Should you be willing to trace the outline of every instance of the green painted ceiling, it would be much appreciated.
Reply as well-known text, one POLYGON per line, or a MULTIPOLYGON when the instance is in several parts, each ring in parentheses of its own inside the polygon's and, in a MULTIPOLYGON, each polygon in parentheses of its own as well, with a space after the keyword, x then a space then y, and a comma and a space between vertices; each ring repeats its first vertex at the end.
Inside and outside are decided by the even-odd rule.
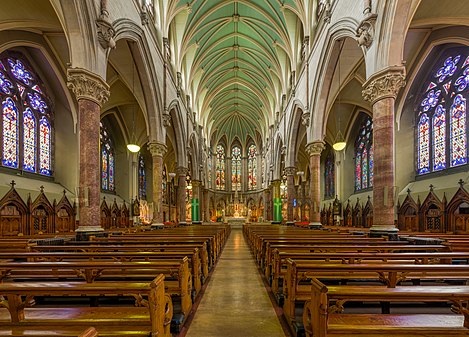
POLYGON ((214 143, 224 136, 230 142, 237 137, 244 143, 249 136, 255 139, 257 133, 264 138, 267 134, 268 126, 273 124, 275 112, 280 110, 281 95, 287 92, 291 71, 297 67, 295 53, 302 38, 301 24, 292 10, 295 6, 295 0, 286 1, 270 0, 231 1, 223 0, 190 1, 179 1, 178 5, 181 9, 175 17, 172 26, 171 37, 177 54, 175 60, 177 71, 181 72, 186 92, 191 95, 194 109, 209 138, 215 135, 214 143))

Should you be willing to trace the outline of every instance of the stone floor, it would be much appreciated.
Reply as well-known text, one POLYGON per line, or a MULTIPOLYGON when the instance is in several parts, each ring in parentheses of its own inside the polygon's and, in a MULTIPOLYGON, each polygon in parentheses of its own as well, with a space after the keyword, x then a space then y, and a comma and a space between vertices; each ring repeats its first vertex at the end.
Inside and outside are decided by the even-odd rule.
POLYGON ((271 302, 248 246, 244 239, 241 228, 234 228, 211 277, 204 295, 187 332, 186 337, 286 337, 271 302))

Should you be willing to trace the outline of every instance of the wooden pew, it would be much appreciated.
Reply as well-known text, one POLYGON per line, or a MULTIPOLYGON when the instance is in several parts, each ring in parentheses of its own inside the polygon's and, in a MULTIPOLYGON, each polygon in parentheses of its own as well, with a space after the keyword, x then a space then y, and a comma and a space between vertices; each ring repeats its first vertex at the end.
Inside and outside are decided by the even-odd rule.
POLYGON ((425 286, 400 287, 394 288, 357 286, 326 286, 313 277, 310 296, 303 312, 303 321, 307 337, 341 337, 345 336, 388 337, 421 336, 430 337, 453 336, 469 336, 469 313, 465 304, 469 299, 469 286, 445 286, 441 287, 425 286), (344 303, 349 301, 372 302, 384 301, 389 302, 449 302, 453 304, 453 309, 458 315, 444 314, 351 314, 343 313, 344 303))
POLYGON ((102 331, 104 335, 122 336, 125 332, 135 330, 141 332, 134 335, 147 336, 161 336, 170 337, 169 327, 172 311, 171 298, 165 292, 164 275, 159 274, 151 283, 135 282, 99 282, 95 283, 75 282, 10 282, 0 283, 0 295, 5 299, 0 303, 6 310, 0 310, 1 331, 15 335, 22 331, 23 335, 27 335, 34 331, 34 336, 41 336, 38 332, 43 331, 48 334, 52 330, 63 330, 63 336, 72 333, 77 335, 90 321, 102 331), (67 309, 62 307, 54 308, 29 308, 36 296, 84 296, 94 296, 109 295, 116 296, 125 295, 134 297, 139 307, 122 307, 118 306, 108 307, 76 307, 67 309))
POLYGON ((157 245, 155 244, 151 245, 147 244, 133 245, 94 245, 91 242, 87 245, 83 244, 78 246, 73 245, 59 246, 35 246, 31 251, 44 252, 93 252, 97 253, 108 252, 120 253, 125 252, 146 252, 144 253, 153 252, 189 252, 195 249, 199 249, 199 257, 201 262, 202 272, 205 280, 208 276, 209 271, 212 266, 209 259, 206 244, 189 244, 167 245, 157 245))
POLYGON ((180 261, 176 262, 168 261, 134 262, 80 261, 58 262, 6 262, 0 263, 0 281, 17 280, 36 280, 41 278, 46 280, 57 279, 83 280, 89 283, 101 283, 101 279, 105 278, 111 280, 128 280, 129 282, 139 280, 151 279, 153 275, 161 273, 169 278, 165 281, 166 293, 176 296, 181 300, 181 312, 186 320, 192 307, 191 291, 192 287, 192 279, 189 271, 187 256, 180 261))
POLYGON ((469 279, 469 266, 465 265, 433 264, 429 265, 379 263, 369 264, 338 264, 316 263, 309 261, 287 259, 288 264, 287 273, 285 277, 284 296, 284 314, 289 324, 293 324, 295 317, 295 305, 296 301, 304 301, 308 299, 310 291, 310 284, 302 285, 306 280, 314 278, 323 279, 348 280, 364 280, 380 282, 390 288, 395 288, 398 283, 407 280, 437 280, 450 279, 465 280, 469 279))
POLYGON ((146 261, 154 261, 175 260, 179 262, 186 256, 188 257, 189 266, 192 274, 192 282, 196 295, 200 292, 202 285, 201 263, 198 248, 190 250, 163 252, 134 252, 130 251, 124 252, 61 252, 12 252, 10 253, 0 252, 0 261, 11 260, 29 262, 56 262, 79 261, 118 261, 123 262, 146 261))
POLYGON ((401 253, 357 253, 355 252, 303 253, 284 251, 280 252, 278 249, 274 249, 272 259, 270 272, 266 272, 266 276, 271 279, 272 292, 279 295, 280 291, 279 286, 281 285, 287 270, 287 259, 298 260, 310 260, 315 262, 330 263, 346 263, 350 264, 359 263, 383 263, 387 262, 394 263, 437 264, 435 263, 444 264, 450 264, 456 261, 459 263, 468 264, 469 260, 469 253, 463 252, 423 252, 401 253))

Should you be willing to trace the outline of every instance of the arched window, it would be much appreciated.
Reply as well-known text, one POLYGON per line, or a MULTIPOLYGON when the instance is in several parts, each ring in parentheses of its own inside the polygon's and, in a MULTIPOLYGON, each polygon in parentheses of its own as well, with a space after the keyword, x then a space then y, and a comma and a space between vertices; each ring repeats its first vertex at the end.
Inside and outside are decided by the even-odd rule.
POLYGON ((257 174, 257 149, 255 144, 251 144, 248 149, 248 189, 251 190, 255 190, 257 187, 257 178, 256 180, 257 174))
POLYGON ((225 150, 223 146, 222 145, 218 145, 216 149, 216 189, 219 190, 225 190, 225 150))
POLYGON ((231 159, 232 167, 232 190, 235 190, 240 191, 241 189, 241 151, 240 147, 236 146, 235 145, 232 149, 232 161, 231 159))
POLYGON ((324 176, 325 186, 325 198, 334 198, 335 196, 335 158, 334 153, 331 149, 326 157, 325 166, 324 176))
POLYGON ((52 176, 52 147, 53 117, 50 100, 40 79, 33 71, 28 62, 22 54, 17 52, 5 52, 0 55, 0 97, 2 104, 2 142, 1 153, 3 166, 47 176, 52 176))
POLYGON ((373 187, 373 147, 372 142, 373 134, 372 121, 370 117, 367 117, 362 125, 361 125, 359 133, 355 143, 355 192, 373 187))
POLYGON ((147 182, 146 180, 145 163, 143 155, 140 152, 138 155, 138 180, 139 198, 145 200, 146 200, 147 196, 147 192, 146 188, 147 188, 146 184, 147 182))
POLYGON ((466 102, 469 86, 469 50, 460 48, 453 48, 447 50, 437 62, 436 67, 422 87, 416 110, 417 114, 417 132, 416 137, 417 151, 416 170, 418 175, 444 170, 462 165, 467 164, 467 129, 466 102))
POLYGON ((101 121, 100 126, 100 139, 101 161, 101 189, 104 191, 115 192, 115 158, 114 151, 111 140, 110 135, 103 123, 101 121))

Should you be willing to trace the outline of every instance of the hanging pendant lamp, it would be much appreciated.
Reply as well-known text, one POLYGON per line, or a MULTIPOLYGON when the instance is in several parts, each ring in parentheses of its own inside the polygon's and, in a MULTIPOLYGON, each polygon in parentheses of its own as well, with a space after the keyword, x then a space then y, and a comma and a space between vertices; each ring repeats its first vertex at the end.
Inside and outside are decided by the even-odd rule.
MULTIPOLYGON (((340 67, 340 59, 342 47, 342 45, 339 50, 338 63, 338 101, 336 113, 338 117, 338 131, 333 144, 332 146, 335 151, 341 151, 345 149, 346 145, 346 143, 345 138, 340 129, 341 129, 340 114, 341 97, 340 96, 341 92, 340 67)), ((338 40, 339 43, 341 43, 341 40, 338 40)))
MULTIPOLYGON (((130 152, 135 153, 139 152, 140 150, 140 146, 136 144, 135 129, 135 116, 137 107, 136 109, 132 109, 132 131, 130 141, 128 145, 127 143, 127 148, 130 152)), ((132 94, 135 95, 134 84, 134 62, 132 50, 130 44, 129 47, 131 56, 132 66, 132 94)), ((138 107, 138 102, 137 105, 138 107)))

